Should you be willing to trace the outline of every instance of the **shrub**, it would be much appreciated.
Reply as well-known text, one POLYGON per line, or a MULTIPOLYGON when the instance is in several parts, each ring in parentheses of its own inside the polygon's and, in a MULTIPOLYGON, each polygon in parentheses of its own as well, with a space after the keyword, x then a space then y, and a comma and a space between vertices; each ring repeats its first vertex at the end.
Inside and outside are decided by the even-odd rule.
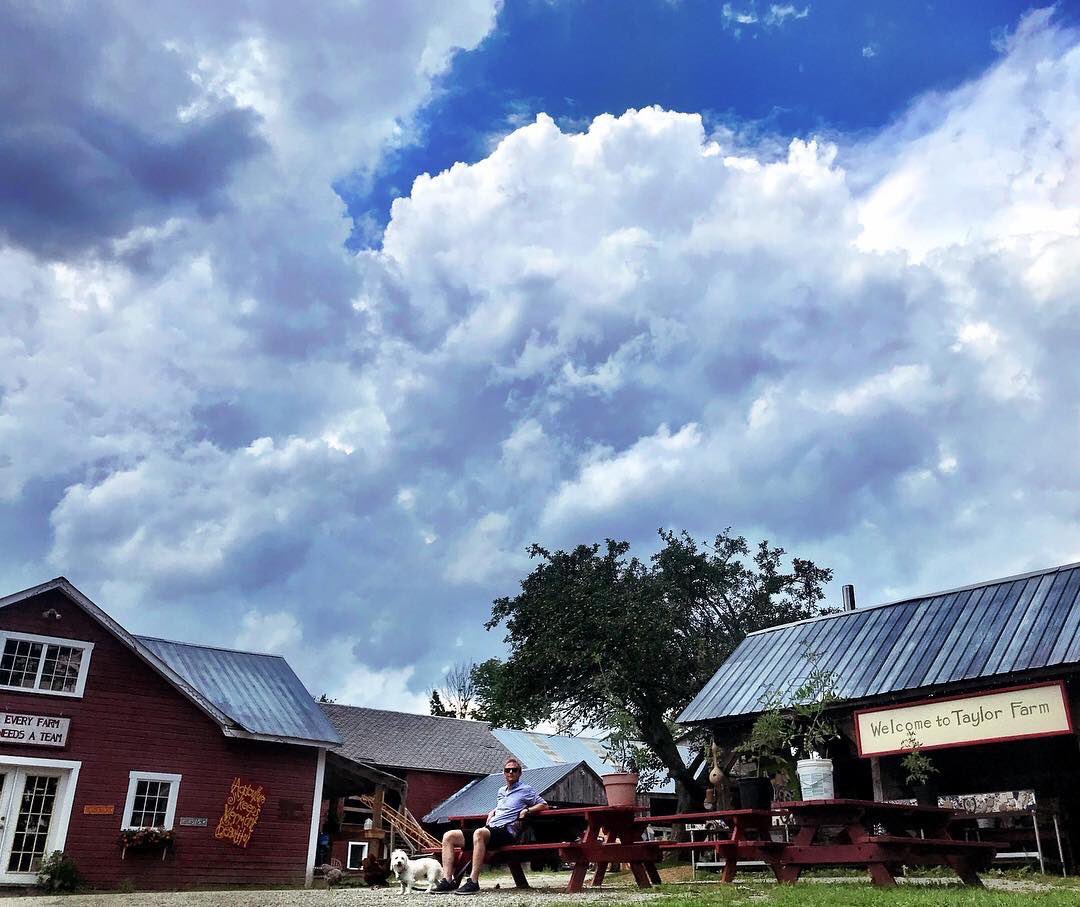
POLYGON ((82 886, 82 880, 73 859, 58 851, 53 851, 42 864, 38 872, 38 885, 48 893, 74 892, 82 886))

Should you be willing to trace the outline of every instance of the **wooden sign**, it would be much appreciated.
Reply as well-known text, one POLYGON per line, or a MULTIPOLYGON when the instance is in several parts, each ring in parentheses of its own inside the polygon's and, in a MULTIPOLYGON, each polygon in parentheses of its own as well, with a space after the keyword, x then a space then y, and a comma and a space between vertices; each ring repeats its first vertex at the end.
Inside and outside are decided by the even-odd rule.
POLYGON ((1054 683, 1017 687, 966 696, 945 697, 906 705, 854 712, 859 754, 864 757, 905 753, 911 749, 911 740, 916 740, 921 751, 974 744, 1073 733, 1063 683, 1054 683))
POLYGON ((243 783, 238 776, 232 783, 223 814, 215 829, 215 838, 226 840, 238 846, 246 848, 257 823, 263 805, 267 799, 262 787, 243 783))
POLYGON ((0 742, 8 743, 56 747, 66 746, 71 719, 29 714, 0 712, 0 742))
POLYGON ((84 805, 83 810, 83 815, 113 815, 115 811, 115 804, 102 804, 100 805, 84 805))

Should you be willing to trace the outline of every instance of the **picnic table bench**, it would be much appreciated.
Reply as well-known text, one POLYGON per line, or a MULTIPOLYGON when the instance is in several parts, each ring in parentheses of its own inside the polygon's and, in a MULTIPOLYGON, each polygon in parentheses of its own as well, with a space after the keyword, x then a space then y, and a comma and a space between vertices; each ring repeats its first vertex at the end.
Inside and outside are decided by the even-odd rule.
POLYGON ((778 880, 796 882, 804 868, 832 865, 864 865, 874 885, 895 886, 897 874, 903 865, 944 866, 951 867, 965 884, 982 887, 978 872, 988 867, 999 845, 993 842, 958 840, 950 833, 949 824, 955 813, 952 809, 849 799, 783 802, 775 805, 799 831, 784 848, 780 858, 778 880))
MULTIPOLYGON (((529 822, 535 823, 568 818, 579 819, 584 827, 580 836, 574 841, 519 843, 486 850, 485 863, 507 865, 517 888, 529 888, 522 864, 538 858, 555 857, 571 865, 571 877, 566 889, 569 893, 582 891, 590 864, 597 864, 592 883, 593 887, 601 886, 609 864, 627 862, 639 887, 646 888, 661 882, 656 866, 661 856, 659 843, 641 840, 643 827, 634 822, 635 814, 642 809, 635 807, 596 806, 583 808, 549 809, 531 816, 529 822)), ((466 833, 466 844, 469 840, 468 829, 484 825, 487 815, 451 816, 450 820, 459 824, 466 833)), ((460 880, 472 867, 467 851, 455 853, 455 881, 460 880)), ((442 851, 433 848, 429 852, 437 855, 442 851)))
POLYGON ((681 824, 703 822, 723 823, 726 830, 717 829, 716 837, 697 841, 670 841, 660 842, 661 851, 684 850, 709 850, 725 862, 721 881, 728 882, 733 881, 739 862, 762 862, 769 866, 779 879, 779 862, 785 843, 771 840, 773 814, 770 810, 736 809, 677 814, 636 818, 635 822, 641 824, 681 824))

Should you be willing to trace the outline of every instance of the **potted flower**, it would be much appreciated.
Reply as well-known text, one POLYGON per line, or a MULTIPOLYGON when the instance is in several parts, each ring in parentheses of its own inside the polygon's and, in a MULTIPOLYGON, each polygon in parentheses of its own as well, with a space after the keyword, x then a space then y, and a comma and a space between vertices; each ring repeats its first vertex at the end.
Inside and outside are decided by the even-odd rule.
POLYGON ((931 758, 921 751, 921 745, 913 732, 901 743, 901 748, 907 751, 900 763, 905 773, 905 780, 915 795, 918 804, 924 806, 937 806, 937 798, 929 782, 932 775, 938 771, 931 758))
POLYGON ((746 740, 734 749, 740 760, 742 772, 735 777, 735 786, 739 795, 739 802, 743 808, 768 809, 772 801, 772 778, 776 773, 791 774, 790 754, 788 744, 790 732, 788 719, 782 707, 782 693, 774 690, 763 698, 764 709, 755 721, 746 740))
POLYGON ((816 656, 808 654, 807 658, 813 666, 806 679, 790 696, 790 713, 791 729, 789 743, 796 762, 796 772, 800 796, 802 800, 831 799, 834 795, 833 762, 826 757, 827 747, 840 737, 834 721, 827 710, 840 699, 835 690, 837 675, 816 666, 816 656))
MULTIPOLYGON (((765 797, 765 779, 782 772, 798 799, 830 799, 834 794, 832 763, 825 755, 829 744, 840 736, 828 710, 839 698, 835 692, 836 674, 817 667, 817 655, 806 653, 811 669, 802 683, 790 692, 780 689, 767 692, 762 699, 763 709, 754 723, 748 738, 737 750, 752 766, 752 778, 742 783, 752 789, 752 780, 756 778, 756 790, 749 790, 750 801, 758 808, 765 797)), ((742 785, 738 785, 743 804, 747 803, 742 785)))
POLYGON ((609 806, 635 806, 639 795, 643 795, 657 785, 663 774, 663 767, 654 753, 633 738, 632 725, 628 715, 619 712, 614 718, 615 727, 605 740, 608 760, 616 771, 601 776, 609 806))

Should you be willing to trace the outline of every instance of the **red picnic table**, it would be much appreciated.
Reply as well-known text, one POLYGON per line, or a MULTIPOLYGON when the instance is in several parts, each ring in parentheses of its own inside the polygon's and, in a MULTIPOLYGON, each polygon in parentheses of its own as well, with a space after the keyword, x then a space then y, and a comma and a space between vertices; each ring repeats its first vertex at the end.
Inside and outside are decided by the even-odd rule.
MULTIPOLYGON (((555 819, 576 818, 584 822, 583 833, 574 841, 516 844, 488 850, 485 862, 506 864, 518 888, 529 888, 521 863, 553 855, 572 866, 571 877, 566 891, 581 892, 590 863, 597 864, 591 886, 600 887, 609 864, 628 863, 639 888, 647 888, 661 881, 656 865, 661 855, 659 843, 641 840, 644 826, 635 822, 635 815, 643 808, 629 807, 595 806, 582 808, 550 809, 530 816, 529 823, 548 822, 555 819)), ((477 827, 486 821, 486 815, 448 817, 467 831, 469 827, 477 827)), ((455 879, 462 877, 472 865, 470 859, 456 870, 455 879)), ((466 843, 471 839, 466 832, 466 843)))
POLYGON ((938 865, 951 867, 966 885, 982 886, 978 871, 988 867, 998 845, 992 842, 965 841, 953 838, 948 825, 956 812, 951 809, 849 799, 781 802, 773 805, 799 830, 783 849, 779 859, 778 880, 796 882, 804 868, 831 865, 865 865, 874 885, 895 886, 897 873, 903 865, 938 865))

